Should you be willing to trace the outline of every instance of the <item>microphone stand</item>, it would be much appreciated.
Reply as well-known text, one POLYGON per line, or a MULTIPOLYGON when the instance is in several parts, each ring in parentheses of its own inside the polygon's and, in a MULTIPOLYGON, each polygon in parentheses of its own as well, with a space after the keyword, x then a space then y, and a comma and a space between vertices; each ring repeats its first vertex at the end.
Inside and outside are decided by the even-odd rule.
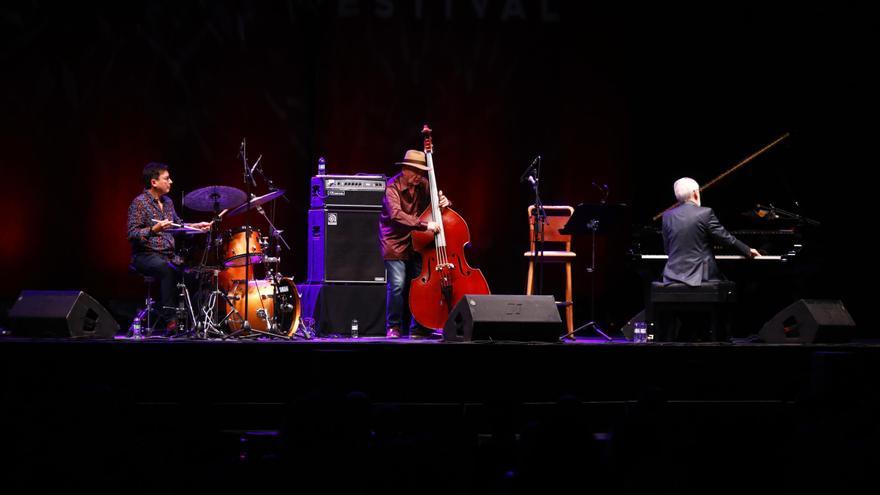
POLYGON ((520 183, 529 182, 535 195, 534 207, 532 211, 533 221, 533 237, 532 242, 535 247, 534 256, 538 274, 538 294, 543 294, 543 285, 544 265, 543 261, 544 241, 544 225, 546 221, 546 215, 542 201, 540 197, 539 188, 541 161, 541 156, 538 155, 520 177, 520 183))
POLYGON ((759 204, 756 206, 760 210, 766 210, 768 211, 777 218, 783 218, 804 223, 811 226, 821 226, 820 222, 803 216, 796 213, 790 212, 776 207, 772 204, 769 204, 769 207, 765 207, 759 204))

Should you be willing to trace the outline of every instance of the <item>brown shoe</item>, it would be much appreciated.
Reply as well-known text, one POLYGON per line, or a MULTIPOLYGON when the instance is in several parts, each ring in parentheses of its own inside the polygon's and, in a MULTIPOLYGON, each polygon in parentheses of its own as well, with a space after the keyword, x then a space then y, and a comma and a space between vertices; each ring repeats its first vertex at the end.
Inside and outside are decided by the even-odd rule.
POLYGON ((386 338, 389 339, 399 339, 400 337, 400 333, 399 329, 395 327, 392 327, 387 329, 386 334, 386 338))
POLYGON ((438 340, 442 339, 442 334, 426 329, 411 329, 409 338, 412 340, 438 340))

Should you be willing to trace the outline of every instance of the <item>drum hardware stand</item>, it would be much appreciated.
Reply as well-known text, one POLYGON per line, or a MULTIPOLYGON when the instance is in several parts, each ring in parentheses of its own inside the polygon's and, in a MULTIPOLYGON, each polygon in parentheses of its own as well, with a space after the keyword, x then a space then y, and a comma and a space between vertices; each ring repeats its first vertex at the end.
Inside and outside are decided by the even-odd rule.
MULTIPOLYGON (((261 205, 257 204, 255 208, 260 215, 264 218, 270 228, 270 234, 271 244, 274 248, 275 255, 274 259, 268 257, 265 261, 267 264, 274 263, 274 274, 272 269, 269 269, 269 274, 272 281, 273 293, 273 303, 275 307, 270 328, 276 331, 278 330, 278 322, 280 318, 281 309, 278 303, 279 297, 278 285, 281 280, 280 268, 281 252, 281 243, 289 252, 291 248, 281 234, 283 231, 277 229, 261 205)), ((270 193, 278 190, 273 181, 267 177, 258 159, 252 170, 257 172, 265 182, 270 193)), ((293 322, 297 327, 290 338, 295 337, 301 322, 293 322)), ((275 203, 273 203, 272 214, 273 219, 275 216, 275 203)), ((281 195, 285 200, 289 202, 289 200, 285 195, 281 195)), ((307 333, 306 339, 310 338, 307 333)), ((271 252, 267 247, 267 252, 271 252)))
MULTIPOLYGON (((268 257, 264 260, 268 264, 274 264, 274 270, 270 268, 268 276, 272 281, 273 293, 273 302, 275 306, 271 326, 273 330, 278 331, 278 322, 283 311, 278 303, 279 297, 279 292, 278 288, 282 278, 280 271, 281 252, 282 244, 287 251, 292 250, 282 235, 283 231, 276 228, 274 224, 260 204, 256 204, 255 209, 264 218, 270 228, 270 236, 272 249, 267 248, 267 252, 275 251, 275 258, 268 257)), ((302 338, 309 340, 314 337, 312 332, 304 326, 300 316, 299 321, 291 322, 296 328, 290 336, 284 336, 289 339, 298 338, 298 334, 302 333, 302 338)), ((266 183, 268 189, 272 192, 280 190, 265 173, 258 160, 251 170, 257 172, 266 183)), ((275 218, 275 203, 273 203, 272 212, 272 218, 275 218)), ((283 199, 289 202, 288 198, 282 194, 283 199)))
POLYGON ((178 338, 194 334, 198 335, 198 323, 192 305, 189 292, 184 281, 182 279, 176 286, 180 290, 178 307, 165 307, 165 309, 172 309, 176 310, 178 325, 182 324, 185 330, 191 321, 193 326, 189 326, 189 329, 175 335, 171 338, 178 338))
POLYGON ((201 338, 205 339, 209 338, 209 332, 222 338, 226 338, 226 333, 221 330, 222 324, 226 322, 232 314, 238 313, 226 292, 220 291, 219 282, 219 278, 220 270, 213 270, 212 272, 214 283, 214 287, 209 296, 207 302, 201 309, 201 313, 203 317, 201 324, 202 333, 201 338), (221 297, 232 310, 221 320, 217 321, 219 314, 219 306, 221 297))
MULTIPOLYGON (((252 196, 251 185, 256 186, 251 169, 248 164, 246 149, 246 139, 243 137, 240 149, 239 156, 242 160, 244 172, 244 181, 246 185, 246 206, 244 218, 245 222, 245 267, 244 312, 241 328, 228 336, 233 337, 243 332, 250 330, 249 322, 247 317, 249 313, 248 309, 249 299, 248 295, 249 289, 249 284, 248 275, 250 272, 250 227, 249 216, 252 196)), ((259 164, 259 157, 257 162, 259 164)))
POLYGON ((202 304, 199 309, 199 319, 195 319, 194 338, 208 339, 211 335, 222 337, 226 335, 220 328, 225 319, 217 323, 219 298, 223 298, 228 304, 229 300, 225 293, 219 290, 219 279, 220 269, 214 268, 207 270, 209 253, 213 250, 218 251, 214 253, 214 261, 219 260, 220 243, 214 241, 221 238, 215 235, 215 228, 222 220, 222 216, 227 210, 220 211, 220 206, 218 198, 214 198, 213 211, 214 215, 210 231, 208 233, 199 266, 199 282, 200 288, 204 289, 205 283, 205 274, 210 274, 211 278, 210 282, 211 290, 207 298, 203 297, 201 300, 202 304))
MULTIPOLYGON (((248 317, 249 313, 249 284, 248 275, 251 263, 250 240, 251 227, 250 226, 250 214, 253 196, 251 190, 251 186, 256 187, 256 182, 253 173, 261 161, 262 155, 257 159, 252 168, 248 163, 246 145, 246 139, 243 139, 240 147, 239 156, 242 160, 244 172, 243 178, 246 185, 246 204, 244 216, 245 222, 245 265, 244 316, 242 320, 241 328, 228 335, 226 338, 237 337, 244 333, 255 336, 260 335, 276 338, 282 338, 289 341, 291 338, 285 335, 280 335, 271 332, 274 326, 273 324, 269 324, 269 331, 254 330, 249 323, 248 317)), ((257 288, 259 295, 259 285, 255 284, 257 288)))

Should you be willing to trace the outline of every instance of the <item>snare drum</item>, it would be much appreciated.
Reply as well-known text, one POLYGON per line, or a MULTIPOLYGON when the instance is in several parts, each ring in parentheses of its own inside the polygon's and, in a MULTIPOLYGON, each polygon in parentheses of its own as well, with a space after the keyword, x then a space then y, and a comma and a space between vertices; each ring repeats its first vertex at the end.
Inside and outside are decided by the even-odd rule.
POLYGON ((254 228, 250 228, 249 237, 245 226, 225 232, 225 247, 224 245, 225 259, 224 263, 226 267, 243 266, 247 263, 246 246, 248 244, 247 249, 251 252, 249 264, 258 264, 263 262, 264 257, 260 240, 260 231, 254 228))
MULTIPOLYGON (((255 330, 266 332, 274 331, 269 327, 274 315, 278 315, 275 333, 292 336, 300 324, 301 309, 300 294, 291 278, 282 278, 277 285, 277 299, 275 299, 275 284, 270 280, 248 280, 247 298, 248 302, 248 312, 247 319, 251 328, 255 330)), ((244 283, 237 285, 228 295, 236 311, 229 317, 228 325, 231 330, 236 331, 241 329, 245 307, 244 283)), ((227 311, 232 311, 231 307, 227 305, 227 311)))

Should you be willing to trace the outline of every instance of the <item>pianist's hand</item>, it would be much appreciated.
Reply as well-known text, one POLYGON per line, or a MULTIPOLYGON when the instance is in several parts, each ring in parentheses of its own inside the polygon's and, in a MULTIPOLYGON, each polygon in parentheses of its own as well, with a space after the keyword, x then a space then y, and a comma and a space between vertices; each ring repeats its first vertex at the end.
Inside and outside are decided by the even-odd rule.
POLYGON ((761 256, 761 253, 757 250, 753 248, 750 248, 750 256, 753 258, 761 256))

